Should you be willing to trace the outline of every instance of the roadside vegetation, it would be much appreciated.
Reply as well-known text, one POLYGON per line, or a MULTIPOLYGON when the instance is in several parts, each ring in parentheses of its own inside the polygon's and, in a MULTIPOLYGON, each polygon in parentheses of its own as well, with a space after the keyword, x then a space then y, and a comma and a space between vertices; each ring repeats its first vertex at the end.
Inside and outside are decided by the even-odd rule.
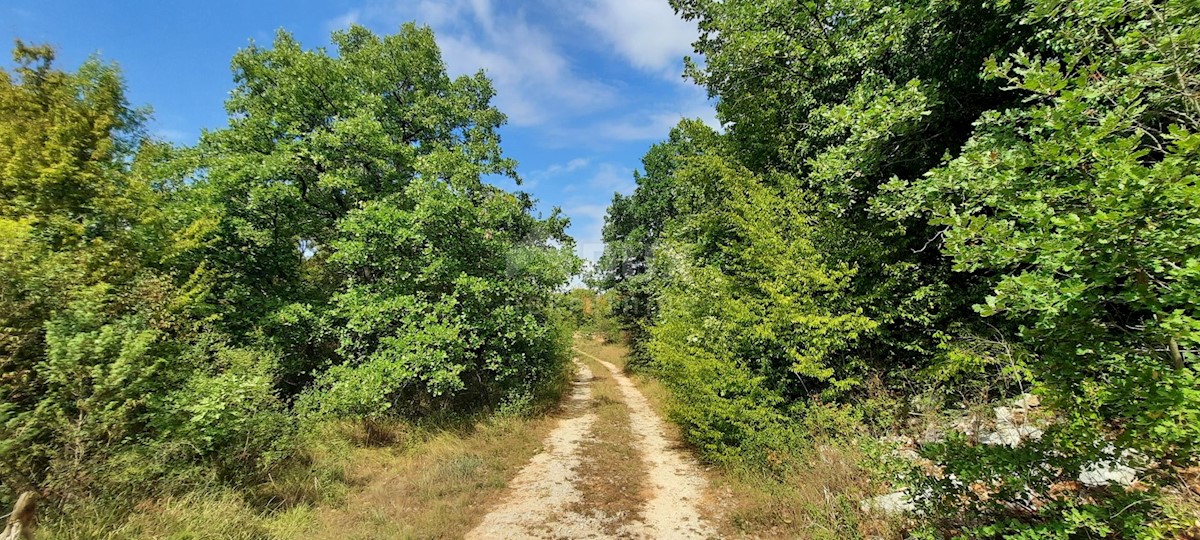
MULTIPOLYGON (((789 456, 797 466, 782 474, 754 465, 705 467, 705 476, 710 486, 709 498, 702 506, 712 514, 704 517, 716 524, 720 538, 736 538, 832 540, 865 536, 884 538, 893 536, 902 530, 902 523, 894 517, 860 510, 861 501, 871 496, 883 483, 878 470, 871 468, 871 457, 853 442, 830 437, 809 448, 797 448, 796 453, 789 456)), ((575 341, 578 350, 613 364, 626 371, 657 413, 667 418, 681 406, 674 395, 653 372, 644 368, 631 368, 630 362, 635 360, 627 343, 592 334, 575 341)), ((669 435, 673 439, 687 439, 676 424, 669 435)))
MULTIPOLYGON (((488 174, 517 178, 514 162, 504 156, 496 130, 506 119, 491 103, 493 88, 484 74, 449 78, 430 29, 407 24, 392 36, 377 36, 359 26, 333 34, 334 51, 307 49, 282 30, 270 46, 251 45, 234 56, 228 127, 203 133, 195 147, 178 147, 150 138, 144 130, 148 111, 130 105, 117 67, 94 58, 72 73, 57 68, 52 48, 17 43, 13 70, 0 72, 0 505, 10 507, 22 491, 42 494, 41 536, 52 538, 291 538, 308 529, 320 505, 352 504, 369 494, 377 475, 399 475, 415 500, 437 500, 440 508, 377 507, 381 519, 404 518, 386 534, 455 534, 464 526, 446 504, 479 504, 506 482, 509 470, 535 453, 541 425, 533 414, 552 406, 565 384, 571 336, 559 290, 579 268, 563 216, 535 217, 528 195, 507 192, 482 181, 488 174)), ((331 516, 329 538, 346 538, 331 516)))
POLYGON ((636 353, 630 367, 652 375, 667 388, 672 417, 705 459, 733 473, 774 479, 766 500, 784 500, 821 482, 840 528, 825 537, 1006 538, 1191 538, 1199 534, 1200 318, 1200 229, 1200 3, 1182 0, 806 1, 672 0, 672 6, 702 29, 689 75, 715 98, 722 131, 684 120, 645 155, 634 194, 613 198, 604 233, 607 249, 591 283, 607 293, 636 353), (854 515, 891 514, 881 530, 854 515), (867 487, 893 498, 863 500, 867 487))

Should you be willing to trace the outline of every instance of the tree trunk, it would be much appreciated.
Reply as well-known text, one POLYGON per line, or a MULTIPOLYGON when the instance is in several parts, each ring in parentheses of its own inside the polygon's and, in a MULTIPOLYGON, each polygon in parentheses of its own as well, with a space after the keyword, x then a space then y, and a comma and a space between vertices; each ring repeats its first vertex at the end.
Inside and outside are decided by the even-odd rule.
POLYGON ((34 531, 37 493, 32 492, 26 492, 21 494, 12 512, 9 516, 6 527, 0 535, 0 540, 32 540, 34 531))

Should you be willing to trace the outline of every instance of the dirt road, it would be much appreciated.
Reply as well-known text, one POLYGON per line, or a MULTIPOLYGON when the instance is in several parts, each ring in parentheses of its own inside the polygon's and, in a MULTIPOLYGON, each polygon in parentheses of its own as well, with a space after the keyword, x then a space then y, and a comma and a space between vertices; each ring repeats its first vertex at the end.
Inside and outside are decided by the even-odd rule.
POLYGON ((702 508, 707 483, 691 458, 667 433, 664 423, 635 385, 613 364, 576 348, 577 369, 573 390, 557 426, 544 441, 544 451, 532 459, 511 482, 503 503, 485 515, 479 525, 465 537, 476 540, 529 538, 548 539, 596 539, 609 538, 686 539, 715 537, 715 531, 703 517, 702 508), (615 452, 603 452, 607 441, 610 447, 627 448, 630 455, 641 459, 614 459, 615 452))

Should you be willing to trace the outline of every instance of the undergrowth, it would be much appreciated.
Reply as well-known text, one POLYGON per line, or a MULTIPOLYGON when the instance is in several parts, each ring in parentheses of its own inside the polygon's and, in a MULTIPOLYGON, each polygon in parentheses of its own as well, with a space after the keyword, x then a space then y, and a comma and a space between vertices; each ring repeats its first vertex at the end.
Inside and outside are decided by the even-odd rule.
POLYGON ((484 501, 502 489, 520 464, 536 453, 550 412, 571 381, 565 372, 534 398, 490 412, 466 416, 447 415, 416 421, 387 420, 322 422, 313 426, 299 440, 295 453, 258 483, 237 488, 214 480, 204 483, 151 486, 82 499, 43 514, 37 538, 72 540, 125 540, 160 538, 199 540, 216 539, 255 540, 305 538, 374 538, 389 522, 407 523, 403 537, 426 538, 461 535, 473 515, 457 518, 459 501, 484 501), (402 514, 382 520, 346 519, 347 513, 404 510, 402 514), (377 491, 379 481, 386 481, 382 491, 377 491))

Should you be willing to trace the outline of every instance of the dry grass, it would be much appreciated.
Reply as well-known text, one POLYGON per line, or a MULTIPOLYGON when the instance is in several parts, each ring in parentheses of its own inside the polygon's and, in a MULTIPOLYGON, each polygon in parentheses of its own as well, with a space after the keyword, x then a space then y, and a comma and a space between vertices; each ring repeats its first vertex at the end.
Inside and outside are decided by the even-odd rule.
MULTIPOLYGON (((503 497, 509 480, 542 449, 542 441, 557 421, 554 414, 523 417, 508 416, 435 427, 417 427, 401 423, 334 427, 317 436, 325 443, 310 445, 308 466, 295 468, 254 491, 258 504, 247 503, 247 494, 226 490, 142 503, 131 517, 75 515, 71 521, 47 526, 38 538, 96 539, 159 538, 272 540, 290 538, 349 539, 461 538, 503 497), (275 511, 262 512, 261 498, 276 501, 275 511), (110 526, 118 519, 125 519, 121 527, 110 526)), ((887 521, 862 515, 857 502, 872 493, 869 477, 859 465, 864 457, 849 447, 823 446, 800 459, 808 465, 784 480, 722 467, 707 467, 704 473, 712 488, 700 511, 719 528, 720 537, 843 539, 848 538, 895 538, 898 533, 887 521)), ((620 392, 607 369, 583 356, 597 379, 592 384, 594 412, 598 415, 594 436, 582 448, 587 458, 579 471, 584 501, 574 511, 610 522, 615 534, 620 523, 632 520, 645 501, 644 466, 638 454, 620 392)), ((627 351, 622 345, 580 337, 575 346, 624 370, 627 351)), ((650 376, 633 374, 633 380, 660 415, 671 406, 670 392, 650 376)), ((680 439, 677 427, 667 423, 668 437, 680 439)))
POLYGON ((221 488, 182 496, 141 502, 131 514, 106 510, 103 504, 89 506, 96 515, 80 512, 53 521, 40 531, 38 538, 80 540, 115 540, 157 538, 199 540, 359 539, 461 538, 502 494, 508 482, 527 461, 541 450, 541 441, 556 421, 551 416, 495 417, 483 421, 436 428, 420 428, 400 423, 327 427, 325 445, 315 445, 307 467, 295 467, 250 493, 221 488), (275 510, 265 511, 248 500, 268 496, 279 504, 266 504, 275 510), (324 497, 308 503, 287 504, 316 496, 309 492, 324 492, 324 497))
POLYGON ((509 417, 489 420, 459 429, 431 433, 426 437, 407 437, 408 444, 354 449, 349 477, 357 486, 339 507, 317 509, 314 522, 303 535, 308 539, 461 538, 501 496, 508 482, 530 458, 541 450, 541 441, 553 425, 553 418, 545 417, 530 419, 509 417))
POLYGON ((1177 483, 1164 489, 1162 495, 1162 502, 1166 510, 1166 520, 1175 531, 1175 538, 1183 540, 1200 540, 1200 467, 1192 467, 1176 471, 1177 483))
POLYGON ((725 537, 746 536, 765 539, 804 538, 819 540, 836 540, 858 538, 903 538, 900 529, 884 517, 865 514, 859 507, 860 501, 872 495, 874 487, 869 475, 860 465, 864 458, 856 449, 844 446, 820 445, 805 458, 805 464, 784 479, 747 471, 721 470, 719 483, 724 489, 728 507, 727 520, 722 524, 725 537))
MULTIPOLYGON (((187 540, 368 539, 461 538, 502 495, 510 479, 541 449, 541 442, 556 422, 557 404, 549 394, 526 415, 507 414, 421 426, 400 422, 326 424, 312 433, 293 462, 262 485, 243 490, 215 487, 180 496, 141 501, 132 508, 98 501, 64 515, 51 516, 39 531, 38 539, 94 540, 157 539, 187 540)), ((570 385, 564 376, 559 391, 570 385)))
POLYGON ((238 492, 227 489, 219 489, 140 503, 131 516, 100 503, 76 510, 70 517, 56 516, 35 536, 39 539, 70 540, 182 539, 193 540, 266 540, 300 537, 313 516, 307 507, 297 507, 267 515, 253 509, 238 492))

